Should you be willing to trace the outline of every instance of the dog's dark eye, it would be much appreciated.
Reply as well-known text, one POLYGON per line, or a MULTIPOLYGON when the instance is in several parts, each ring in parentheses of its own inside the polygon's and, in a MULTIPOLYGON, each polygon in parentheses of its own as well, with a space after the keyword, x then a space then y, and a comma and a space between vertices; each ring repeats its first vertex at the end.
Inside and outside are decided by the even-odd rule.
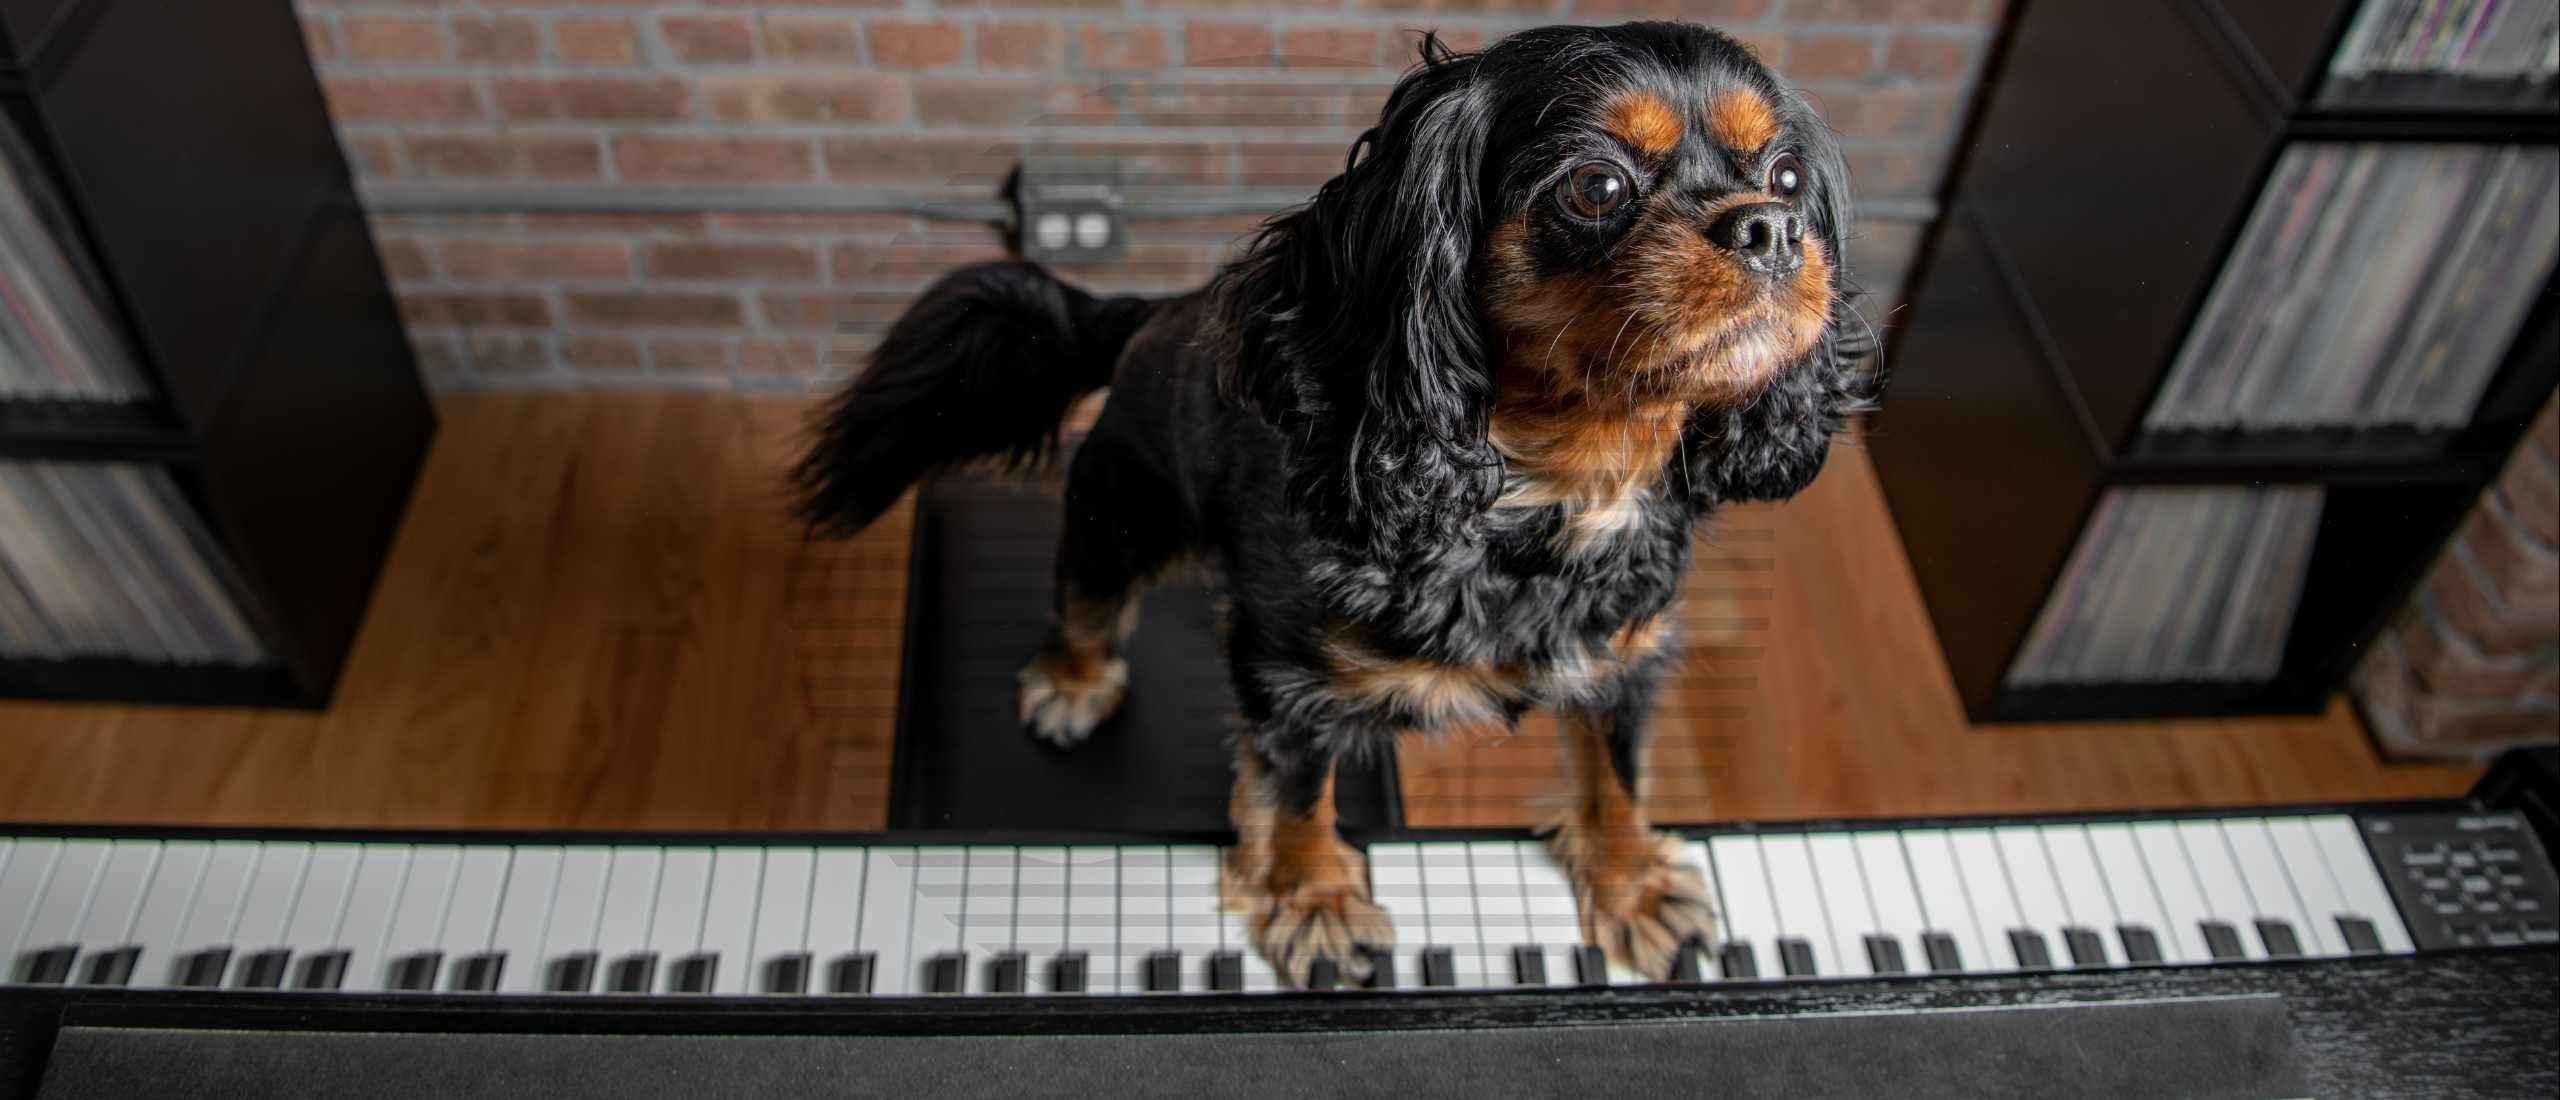
POLYGON ((1782 154, 1771 162, 1767 171, 1765 187, 1768 192, 1782 198, 1793 198, 1803 190, 1806 182, 1802 162, 1793 154, 1782 154))
POLYGON ((1559 202, 1569 212, 1586 219, 1600 219, 1615 211, 1625 201, 1633 186, 1623 171, 1610 164, 1594 162, 1578 166, 1559 184, 1557 192, 1559 202))

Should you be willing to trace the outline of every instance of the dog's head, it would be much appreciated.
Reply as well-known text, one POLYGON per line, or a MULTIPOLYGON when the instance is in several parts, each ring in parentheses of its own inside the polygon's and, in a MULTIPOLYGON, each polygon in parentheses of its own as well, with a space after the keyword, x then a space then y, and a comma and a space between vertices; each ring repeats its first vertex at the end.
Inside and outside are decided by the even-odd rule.
POLYGON ((1487 418, 1498 393, 1710 407, 1747 401, 1774 376, 1814 355, 1846 312, 1839 289, 1848 216, 1845 170, 1831 132, 1745 48, 1712 30, 1683 24, 1639 23, 1609 28, 1553 27, 1517 33, 1475 54, 1454 54, 1426 38, 1421 63, 1397 84, 1345 168, 1306 206, 1272 221, 1221 287, 1221 308, 1238 341, 1227 385, 1289 437, 1292 499, 1321 536, 1371 551, 1430 545, 1479 514, 1500 485, 1501 463, 1487 439, 1487 418))

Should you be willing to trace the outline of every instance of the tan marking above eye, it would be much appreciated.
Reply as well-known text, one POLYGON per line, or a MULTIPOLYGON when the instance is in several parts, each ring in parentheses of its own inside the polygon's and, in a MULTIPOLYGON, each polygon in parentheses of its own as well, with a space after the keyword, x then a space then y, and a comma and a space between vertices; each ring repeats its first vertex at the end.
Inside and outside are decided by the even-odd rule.
POLYGON ((1735 150, 1747 152, 1759 150, 1775 135, 1778 125, 1774 110, 1768 101, 1757 91, 1747 88, 1736 88, 1717 94, 1707 105, 1707 117, 1710 130, 1719 141, 1735 150))
POLYGON ((1656 96, 1646 92, 1633 91, 1621 94, 1611 101, 1603 124, 1606 130, 1640 152, 1650 155, 1666 153, 1676 146, 1682 133, 1682 124, 1678 113, 1656 96))

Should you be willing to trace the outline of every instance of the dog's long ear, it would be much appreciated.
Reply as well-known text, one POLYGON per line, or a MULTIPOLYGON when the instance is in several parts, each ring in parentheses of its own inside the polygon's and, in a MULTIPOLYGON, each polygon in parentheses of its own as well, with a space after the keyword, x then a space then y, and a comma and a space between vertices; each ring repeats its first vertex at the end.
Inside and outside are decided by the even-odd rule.
POLYGON ((1433 544, 1478 513, 1499 485, 1499 464, 1485 436, 1494 383, 1469 273, 1484 218, 1480 188, 1493 111, 1473 55, 1456 55, 1426 36, 1420 64, 1393 87, 1377 125, 1360 136, 1343 173, 1323 186, 1310 203, 1267 224, 1243 260, 1221 281, 1219 307, 1238 344, 1221 383, 1277 427, 1287 441, 1290 500, 1317 536, 1375 558, 1391 557, 1400 547, 1433 544))
POLYGON ((1829 257, 1834 274, 1834 297, 1823 334, 1807 357, 1780 370, 1757 396, 1736 407, 1703 407, 1688 423, 1683 447, 1689 491, 1703 503, 1786 499, 1808 486, 1824 465, 1833 437, 1855 415, 1870 408, 1881 382, 1873 330, 1851 305, 1855 293, 1846 245, 1854 226, 1845 162, 1832 132, 1817 119, 1801 97, 1789 97, 1805 145, 1798 153, 1808 169, 1809 185, 1801 205, 1829 257))

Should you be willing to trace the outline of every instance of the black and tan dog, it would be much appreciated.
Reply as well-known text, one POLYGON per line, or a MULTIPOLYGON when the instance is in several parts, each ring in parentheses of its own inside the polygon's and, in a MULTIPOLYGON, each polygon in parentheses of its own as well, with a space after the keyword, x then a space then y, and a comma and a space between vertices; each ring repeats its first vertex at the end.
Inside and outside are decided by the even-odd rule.
POLYGON ((1179 557, 1215 564, 1231 606, 1227 657, 1245 728, 1237 738, 1229 896, 1249 899, 1257 941, 1278 971, 1301 983, 1320 956, 1356 981, 1391 935, 1356 852, 1336 836, 1330 795, 1334 763, 1406 732, 1517 719, 1531 706, 1551 705, 1568 736, 1571 807, 1552 840, 1577 889, 1586 938, 1657 977, 1712 920, 1700 873, 1651 830, 1637 801, 1639 753, 1656 681, 1672 660, 1671 606, 1699 521, 1725 501, 1784 498, 1806 486, 1869 386, 1844 349, 1856 321, 1843 298, 1846 173, 1831 134, 1787 87, 1730 38, 1687 24, 1532 29, 1466 55, 1428 41, 1336 178, 1263 229, 1246 255, 1199 292, 1172 299, 1095 298, 1028 264, 975 265, 943 277, 893 326, 865 372, 827 406, 798 475, 806 518, 823 534, 859 530, 929 469, 982 459, 1021 463, 1047 456, 1070 402, 1107 384, 1110 399, 1069 467, 1052 636, 1020 675, 1022 719, 1034 735, 1071 747, 1117 708, 1128 676, 1119 652, 1143 584, 1179 557))

